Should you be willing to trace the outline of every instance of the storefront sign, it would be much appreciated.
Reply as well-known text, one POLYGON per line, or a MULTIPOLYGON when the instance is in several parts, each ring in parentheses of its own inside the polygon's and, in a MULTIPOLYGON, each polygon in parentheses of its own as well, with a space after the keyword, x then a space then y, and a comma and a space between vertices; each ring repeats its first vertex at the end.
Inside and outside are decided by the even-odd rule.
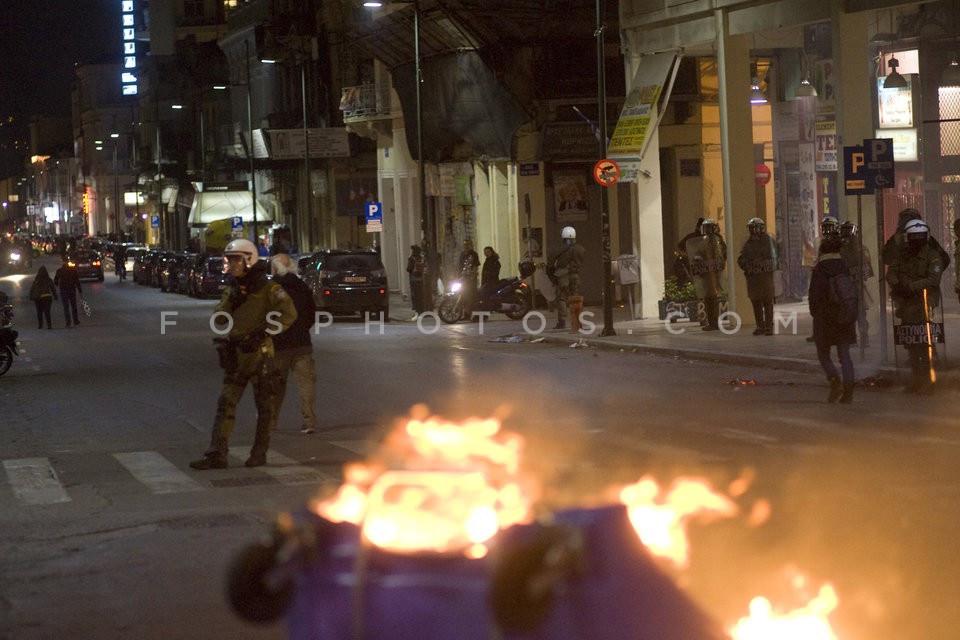
POLYGON ((832 172, 838 170, 838 162, 836 140, 836 123, 834 120, 815 122, 815 146, 816 150, 815 163, 817 172, 832 172))

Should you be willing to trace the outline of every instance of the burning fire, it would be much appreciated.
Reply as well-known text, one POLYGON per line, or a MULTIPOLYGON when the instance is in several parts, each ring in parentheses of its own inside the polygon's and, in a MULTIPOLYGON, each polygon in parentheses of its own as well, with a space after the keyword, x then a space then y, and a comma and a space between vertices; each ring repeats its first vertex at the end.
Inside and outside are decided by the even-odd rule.
MULTIPOLYGON (((459 425, 428 414, 425 406, 416 406, 410 419, 389 435, 373 459, 345 467, 345 480, 335 495, 311 502, 313 512, 331 522, 348 522, 359 526, 366 541, 388 551, 403 553, 429 552, 444 553, 456 552, 479 558, 486 553, 485 543, 503 529, 529 520, 539 496, 539 485, 520 475, 520 462, 523 440, 520 436, 502 431, 499 418, 471 419, 459 425)), ((691 521, 735 517, 740 510, 732 498, 713 489, 706 479, 679 477, 665 491, 651 475, 645 475, 637 482, 617 491, 641 542, 654 554, 670 561, 680 570, 691 561, 687 526, 691 521)), ((798 609, 779 614, 768 599, 756 596, 749 605, 750 615, 739 620, 729 631, 731 640, 838 640, 826 618, 839 604, 834 588, 829 584, 821 587, 818 594, 798 609)), ((759 499, 747 515, 749 525, 760 525, 769 517, 770 504, 759 499)), ((742 496, 753 479, 750 471, 729 485, 729 496, 742 496)))
POLYGON ((706 480, 682 477, 674 481, 668 492, 664 494, 655 479, 646 474, 636 484, 630 485, 621 490, 620 498, 627 507, 631 523, 645 546, 655 555, 669 559, 679 568, 686 567, 689 561, 689 543, 686 526, 694 517, 733 517, 738 511, 736 504, 729 498, 713 490, 706 480))
MULTIPOLYGON (((471 419, 462 424, 455 424, 436 417, 414 417, 389 437, 380 451, 380 461, 351 464, 345 471, 345 482, 331 499, 313 503, 313 509, 318 515, 335 522, 350 522, 361 527, 365 538, 379 547, 396 552, 440 552, 461 551, 478 557, 486 552, 482 545, 500 530, 528 519, 534 494, 529 487, 522 491, 518 465, 523 442, 519 435, 502 433, 500 419, 471 419)), ((414 413, 423 414, 426 408, 417 408, 414 413)))
POLYGON ((838 598, 833 587, 829 585, 825 585, 820 588, 818 595, 803 607, 783 614, 775 614, 769 600, 763 597, 755 597, 750 604, 750 616, 740 619, 730 632, 733 640, 838 640, 826 617, 838 606, 838 598))

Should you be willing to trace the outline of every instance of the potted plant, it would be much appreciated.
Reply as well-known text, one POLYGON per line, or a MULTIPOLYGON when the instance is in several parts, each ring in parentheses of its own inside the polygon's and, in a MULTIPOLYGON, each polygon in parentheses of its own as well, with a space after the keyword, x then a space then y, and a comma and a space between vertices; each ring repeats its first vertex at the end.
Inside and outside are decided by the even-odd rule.
POLYGON ((681 284, 675 276, 669 276, 664 283, 663 299, 658 301, 659 318, 664 321, 669 317, 671 322, 675 322, 680 319, 692 319, 696 312, 696 296, 694 286, 692 282, 681 284))

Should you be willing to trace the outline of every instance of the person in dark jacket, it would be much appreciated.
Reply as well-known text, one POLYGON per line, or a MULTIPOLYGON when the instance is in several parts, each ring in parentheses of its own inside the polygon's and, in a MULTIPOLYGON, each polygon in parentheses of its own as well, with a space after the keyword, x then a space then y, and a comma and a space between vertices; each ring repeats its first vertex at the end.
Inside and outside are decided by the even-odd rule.
POLYGON ((482 266, 481 273, 479 300, 481 303, 485 302, 488 298, 496 292, 500 277, 501 264, 497 253, 492 247, 486 246, 483 250, 485 258, 482 266))
POLYGON ((308 434, 314 433, 316 425, 315 403, 316 397, 316 370, 310 331, 315 323, 316 307, 310 288, 296 275, 296 267, 288 254, 279 252, 272 257, 273 281, 281 285, 291 299, 297 312, 297 318, 288 329, 273 337, 277 386, 271 428, 273 432, 285 395, 288 376, 291 371, 299 393, 301 416, 301 433, 308 434))
POLYGON ((52 301, 57 298, 56 287, 45 266, 41 266, 38 271, 29 291, 29 299, 34 301, 37 314, 38 328, 42 329, 45 322, 48 329, 52 329, 51 316, 52 301))
POLYGON ((855 378, 854 366, 850 353, 850 345, 856 343, 856 320, 848 323, 840 323, 837 318, 838 309, 831 301, 830 289, 832 277, 841 274, 849 275, 849 271, 839 252, 842 246, 842 241, 838 235, 829 235, 822 240, 817 263, 812 272, 808 294, 809 311, 813 319, 813 336, 816 346, 818 359, 830 385, 827 402, 852 403, 855 378), (831 346, 836 346, 840 367, 840 377, 831 356, 831 346))
POLYGON ((59 288, 61 301, 63 305, 65 321, 67 327, 79 325, 79 320, 77 302, 77 294, 82 292, 78 271, 70 262, 65 253, 62 257, 62 265, 56 272, 54 278, 55 285, 59 288))
POLYGON ((410 294, 412 307, 415 315, 413 319, 416 320, 420 314, 426 312, 427 308, 424 302, 427 295, 425 288, 426 260, 419 245, 411 245, 410 249, 411 253, 408 259, 406 270, 409 276, 410 294))

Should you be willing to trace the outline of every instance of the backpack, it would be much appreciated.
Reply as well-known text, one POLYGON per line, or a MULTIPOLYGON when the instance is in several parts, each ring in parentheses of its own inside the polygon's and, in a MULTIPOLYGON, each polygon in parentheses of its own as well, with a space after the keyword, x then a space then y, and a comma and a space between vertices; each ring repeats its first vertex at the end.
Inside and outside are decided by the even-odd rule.
POLYGON ((425 270, 425 260, 421 257, 419 258, 414 258, 411 271, 411 275, 415 277, 423 277, 425 270))
POLYGON ((841 273, 830 277, 828 289, 829 293, 830 309, 832 310, 838 324, 848 324, 856 322, 859 316, 859 298, 856 285, 848 273, 841 273))

